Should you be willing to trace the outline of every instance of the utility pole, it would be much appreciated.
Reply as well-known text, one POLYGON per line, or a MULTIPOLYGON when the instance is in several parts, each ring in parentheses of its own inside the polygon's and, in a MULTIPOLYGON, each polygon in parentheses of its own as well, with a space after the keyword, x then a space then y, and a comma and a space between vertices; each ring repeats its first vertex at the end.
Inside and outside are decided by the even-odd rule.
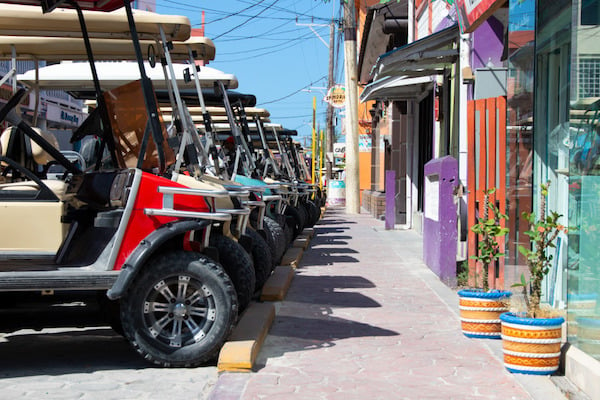
MULTIPOLYGON (((327 154, 333 154, 334 135, 333 114, 333 106, 328 101, 326 119, 326 138, 327 154)), ((328 82, 328 90, 334 86, 334 68, 335 26, 332 18, 330 25, 329 61, 328 82)), ((328 159, 326 163, 326 182, 330 182, 332 178, 333 158, 330 160, 328 159)))
POLYGON ((360 214, 359 166, 358 121, 358 95, 357 72, 357 50, 355 16, 355 2, 348 0, 341 0, 344 12, 344 43, 345 65, 346 95, 346 118, 345 122, 346 136, 346 212, 350 214, 360 214))
POLYGON ((313 97, 313 112, 312 135, 312 154, 311 159, 312 159, 311 163, 312 169, 312 183, 315 184, 316 182, 316 97, 313 97))

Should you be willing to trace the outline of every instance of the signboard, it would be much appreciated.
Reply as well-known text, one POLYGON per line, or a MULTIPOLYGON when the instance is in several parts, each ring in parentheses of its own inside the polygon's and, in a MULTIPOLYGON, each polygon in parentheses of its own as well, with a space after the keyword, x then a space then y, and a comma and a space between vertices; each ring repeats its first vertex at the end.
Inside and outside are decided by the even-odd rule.
POLYGON ((340 158, 344 158, 345 156, 345 143, 334 143, 333 148, 333 153, 334 157, 340 158))
POLYGON ((359 152, 370 152, 372 147, 372 139, 371 135, 365 134, 361 134, 363 135, 359 135, 359 152))
POLYGON ((506 3, 506 0, 456 0, 457 13, 459 17, 459 22, 462 33, 469 33, 473 31, 499 8, 506 3))
POLYGON ((323 100, 330 104, 336 108, 343 108, 345 105, 345 87, 341 85, 335 85, 329 89, 327 94, 323 100))

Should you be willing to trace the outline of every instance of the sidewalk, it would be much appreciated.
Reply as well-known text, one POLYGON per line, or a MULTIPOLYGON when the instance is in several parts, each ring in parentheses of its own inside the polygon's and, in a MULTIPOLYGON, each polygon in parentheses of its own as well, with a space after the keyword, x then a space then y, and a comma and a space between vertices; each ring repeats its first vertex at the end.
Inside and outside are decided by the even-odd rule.
POLYGON ((329 209, 315 229, 315 236, 304 255, 285 300, 276 304, 276 318, 259 354, 255 373, 222 373, 210 396, 210 400, 307 399, 347 400, 402 399, 534 399, 552 400, 565 398, 548 377, 519 375, 507 373, 501 362, 501 341, 468 339, 460 331, 457 297, 453 290, 445 286, 422 262, 422 238, 413 231, 385 231, 382 223, 367 215, 346 215, 342 209, 329 209))

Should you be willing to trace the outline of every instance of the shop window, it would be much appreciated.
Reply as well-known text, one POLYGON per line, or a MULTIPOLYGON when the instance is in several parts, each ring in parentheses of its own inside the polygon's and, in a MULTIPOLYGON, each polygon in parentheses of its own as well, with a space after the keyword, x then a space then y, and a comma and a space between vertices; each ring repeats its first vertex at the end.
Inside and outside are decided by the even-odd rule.
POLYGON ((581 25, 600 25, 600 1, 596 0, 581 0, 581 25))

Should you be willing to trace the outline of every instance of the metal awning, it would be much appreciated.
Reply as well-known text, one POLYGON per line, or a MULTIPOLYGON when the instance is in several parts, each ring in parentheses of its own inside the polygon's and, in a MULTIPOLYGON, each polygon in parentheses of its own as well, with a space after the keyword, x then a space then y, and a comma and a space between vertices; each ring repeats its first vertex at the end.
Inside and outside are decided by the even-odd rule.
POLYGON ((459 50, 457 45, 460 30, 457 24, 432 34, 422 39, 413 42, 384 54, 379 57, 373 69, 371 74, 376 81, 385 77, 396 76, 417 76, 436 75, 442 73, 446 67, 456 62, 459 55, 459 50))
POLYGON ((411 100, 419 98, 423 93, 433 89, 433 82, 431 76, 411 77, 402 76, 400 77, 393 77, 389 76, 380 79, 366 86, 363 91, 360 97, 360 101, 364 102, 372 100, 411 100))

